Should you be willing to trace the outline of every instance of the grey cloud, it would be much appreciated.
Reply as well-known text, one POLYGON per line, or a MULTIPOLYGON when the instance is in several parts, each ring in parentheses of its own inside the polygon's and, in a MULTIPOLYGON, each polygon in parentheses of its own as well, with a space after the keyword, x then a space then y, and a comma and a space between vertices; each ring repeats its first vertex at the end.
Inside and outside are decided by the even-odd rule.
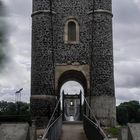
POLYGON ((135 0, 113 0, 113 10, 115 22, 120 23, 130 24, 140 22, 140 18, 138 18, 139 16, 140 11, 139 6, 138 4, 133 1, 135 0))
POLYGON ((119 88, 117 87, 122 88, 129 88, 127 89, 136 88, 140 88, 140 71, 139 73, 140 68, 140 64, 139 60, 137 63, 137 61, 131 62, 132 61, 125 62, 127 61, 124 61, 120 62, 116 64, 115 65, 115 75, 116 87, 119 88))
POLYGON ((114 7, 114 47, 115 69, 115 77, 116 89, 117 105, 121 102, 133 99, 138 100, 140 100, 140 95, 137 93, 136 95, 134 90, 136 87, 139 91, 140 87, 140 72, 139 74, 140 68, 140 54, 139 56, 140 48, 140 27, 139 29, 140 24, 140 20, 139 16, 140 10, 140 5, 136 4, 137 3, 133 1, 135 0, 125 0, 121 1, 119 0, 115 0, 113 1, 114 7))
POLYGON ((119 0, 115 0, 113 1, 114 9, 114 14, 115 12, 114 21, 114 50, 115 62, 120 61, 128 61, 136 59, 140 59, 139 55, 140 47, 140 27, 139 29, 140 24, 140 20, 139 16, 140 10, 140 5, 139 5, 133 0, 125 0, 121 1, 119 0))
MULTIPOLYGON (((0 95, 0 100, 5 100, 9 102, 15 102, 16 98, 15 92, 21 88, 11 89, 7 89, 9 88, 6 89, 2 92, 1 90, 0 95)), ((25 102, 29 102, 30 100, 28 90, 30 89, 23 89, 23 91, 21 93, 21 101, 25 102)))
POLYGON ((31 15, 31 6, 32 0, 4 0, 2 1, 6 3, 5 4, 8 8, 8 14, 11 16, 18 16, 23 17, 23 18, 31 15))
POLYGON ((31 10, 31 1, 27 0, 21 1, 23 0, 4 0, 5 4, 6 8, 7 6, 8 13, 6 17, 6 19, 10 26, 9 34, 7 35, 8 41, 8 48, 6 52, 9 56, 10 59, 6 65, 5 69, 0 73, 0 100, 4 100, 13 101, 15 91, 22 87, 24 88, 22 97, 24 102, 25 101, 29 102, 30 92, 30 63, 31 45, 30 41, 31 37, 31 16, 30 18, 31 10))
POLYGON ((139 92, 140 94, 140 89, 138 88, 129 89, 127 88, 116 88, 116 92, 117 92, 116 96, 117 100, 117 105, 121 103, 122 102, 133 100, 135 100, 140 101, 140 97, 139 92))

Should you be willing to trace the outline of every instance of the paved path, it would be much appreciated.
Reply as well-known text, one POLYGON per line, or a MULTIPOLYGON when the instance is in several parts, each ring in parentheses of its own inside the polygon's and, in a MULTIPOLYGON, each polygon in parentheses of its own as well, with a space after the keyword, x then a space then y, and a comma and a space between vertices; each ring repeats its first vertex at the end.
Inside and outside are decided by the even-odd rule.
POLYGON ((83 129, 83 124, 63 124, 62 133, 60 140, 87 140, 86 136, 83 129))
POLYGON ((4 124, 0 124, 0 140, 23 140, 30 139, 28 133, 29 129, 29 125, 26 123, 2 123, 4 124))

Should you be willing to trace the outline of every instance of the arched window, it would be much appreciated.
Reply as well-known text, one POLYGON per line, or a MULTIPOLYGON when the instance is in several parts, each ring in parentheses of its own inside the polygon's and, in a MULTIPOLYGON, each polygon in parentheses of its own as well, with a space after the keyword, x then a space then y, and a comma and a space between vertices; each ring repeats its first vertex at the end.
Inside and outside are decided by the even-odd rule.
POLYGON ((76 25, 73 21, 69 21, 71 22, 68 22, 68 41, 76 41, 76 25))
POLYGON ((66 43, 75 44, 79 43, 79 25, 77 21, 73 19, 70 19, 69 21, 68 19, 65 25, 64 34, 65 32, 64 37, 64 42, 66 43))

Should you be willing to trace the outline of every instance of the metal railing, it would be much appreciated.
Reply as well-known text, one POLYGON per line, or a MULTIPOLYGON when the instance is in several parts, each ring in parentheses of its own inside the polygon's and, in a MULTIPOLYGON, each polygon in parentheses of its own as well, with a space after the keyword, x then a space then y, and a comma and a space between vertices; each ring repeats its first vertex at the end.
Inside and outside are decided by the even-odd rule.
MULTIPOLYGON (((108 138, 101 127, 100 126, 100 125, 94 114, 94 113, 85 97, 83 96, 85 103, 86 107, 89 109, 90 115, 91 116, 87 116, 85 113, 83 116, 83 125, 86 136, 87 136, 88 140, 98 139, 99 140, 108 140, 108 138)), ((60 106, 59 107, 60 100, 60 98, 57 103, 53 113, 44 132, 42 139, 43 140, 59 140, 61 134, 62 128, 62 113, 60 116, 55 119, 53 118, 55 118, 55 114, 60 106)))
POLYGON ((42 139, 43 140, 47 140, 45 139, 50 140, 59 140, 61 134, 62 126, 62 114, 54 120, 55 114, 56 113, 58 108, 59 108, 60 99, 59 99, 54 110, 54 112, 53 112, 51 117, 45 130, 44 129, 44 133, 42 139))
POLYGON ((47 135, 46 133, 47 137, 47 140, 59 140, 61 134, 62 126, 62 113, 48 128, 47 135))
POLYGON ((94 114, 94 113, 89 104, 84 96, 83 96, 85 103, 85 107, 86 105, 89 110, 90 114, 89 118, 88 116, 84 114, 83 116, 83 120, 84 130, 86 135, 88 139, 89 140, 97 139, 100 140, 108 140, 108 138, 104 131, 103 130, 100 126, 100 125, 97 119, 94 114))

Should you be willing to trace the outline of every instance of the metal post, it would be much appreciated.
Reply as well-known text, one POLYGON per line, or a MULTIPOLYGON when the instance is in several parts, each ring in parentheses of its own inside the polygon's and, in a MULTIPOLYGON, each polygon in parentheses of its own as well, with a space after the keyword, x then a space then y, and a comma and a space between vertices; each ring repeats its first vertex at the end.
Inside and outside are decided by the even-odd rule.
POLYGON ((24 89, 23 88, 19 89, 19 90, 15 92, 15 100, 17 107, 17 115, 21 114, 20 113, 20 109, 21 95, 21 91, 24 89))
POLYGON ((62 92, 62 104, 63 116, 63 122, 64 120, 64 89, 62 92))
POLYGON ((81 101, 82 97, 81 99, 82 95, 82 93, 80 89, 80 96, 79 94, 80 98, 80 120, 82 120, 82 105, 81 101))

